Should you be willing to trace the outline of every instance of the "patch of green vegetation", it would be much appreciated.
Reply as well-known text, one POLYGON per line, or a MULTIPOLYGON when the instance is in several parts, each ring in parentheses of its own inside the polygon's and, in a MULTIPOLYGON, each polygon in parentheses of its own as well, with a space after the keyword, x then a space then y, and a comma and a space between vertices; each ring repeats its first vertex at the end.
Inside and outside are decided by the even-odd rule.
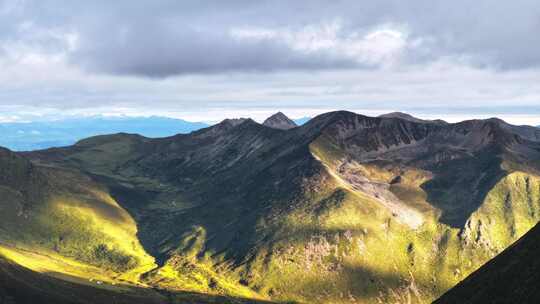
POLYGON ((97 266, 119 272, 127 271, 136 267, 139 263, 138 259, 129 252, 124 252, 115 246, 115 240, 103 232, 92 218, 82 216, 73 212, 68 214, 65 210, 59 209, 49 209, 47 210, 40 210, 36 220, 29 223, 27 229, 21 236, 21 242, 37 248, 43 247, 54 251, 64 256, 72 258, 97 266))
POLYGON ((200 227, 194 227, 191 231, 184 234, 180 245, 163 266, 147 274, 144 279, 147 283, 171 290, 178 290, 216 295, 225 295, 233 297, 237 297, 253 299, 264 299, 263 297, 249 288, 239 283, 238 278, 234 273, 219 271, 225 269, 222 267, 217 269, 210 253, 205 250, 204 245, 206 238, 206 232, 204 228, 200 227))
POLYGON ((346 157, 346 153, 329 138, 324 135, 322 135, 312 142, 309 147, 311 152, 319 158, 323 163, 328 165, 332 167, 338 164, 340 160, 346 157))
POLYGON ((0 242, 17 249, 50 255, 52 260, 40 262, 39 271, 62 272, 61 259, 65 258, 66 265, 77 265, 73 261, 81 262, 81 265, 65 268, 65 274, 90 278, 101 274, 92 274, 94 270, 109 272, 113 276, 126 281, 137 282, 139 275, 155 267, 153 258, 145 252, 138 240, 136 224, 129 214, 124 210, 107 194, 88 181, 65 171, 54 176, 63 182, 61 188, 54 184, 57 181, 53 179, 50 186, 30 184, 36 193, 41 193, 40 198, 33 201, 31 205, 26 204, 24 197, 9 188, 0 189, 5 195, 2 207, 9 207, 10 212, 0 213, 0 242), (86 268, 91 265, 97 268, 86 268))
POLYGON ((520 172, 516 172, 510 174, 499 182, 488 194, 485 201, 476 212, 472 214, 463 232, 463 236, 467 241, 481 244, 495 252, 499 252, 507 247, 511 243, 521 236, 537 223, 540 218, 540 178, 520 172))

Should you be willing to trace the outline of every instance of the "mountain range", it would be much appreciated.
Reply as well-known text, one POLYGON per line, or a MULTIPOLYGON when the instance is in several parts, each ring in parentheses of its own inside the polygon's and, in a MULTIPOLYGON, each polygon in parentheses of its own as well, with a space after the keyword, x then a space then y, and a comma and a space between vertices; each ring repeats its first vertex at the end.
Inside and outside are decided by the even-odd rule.
MULTIPOLYGON (((45 121, 0 123, 0 131, 3 135, 0 139, 0 146, 6 147, 15 151, 26 151, 44 149, 72 145, 82 139, 93 136, 111 134, 120 132, 138 134, 149 137, 163 137, 170 136, 181 133, 189 133, 209 126, 209 124, 202 122, 192 122, 180 119, 156 116, 144 117, 115 117, 98 116, 94 117, 88 117, 64 119, 45 121)), ((309 116, 291 121, 294 125, 301 125, 310 120, 309 116)))
POLYGON ((25 151, 72 145, 79 140, 87 137, 120 132, 135 133, 151 137, 161 137, 170 136, 179 133, 188 133, 208 126, 208 124, 199 122, 191 122, 183 120, 156 116, 146 117, 115 117, 97 116, 95 117, 88 117, 64 119, 49 121, 19 122, 9 123, 0 123, 0 132, 4 135, 0 139, 0 145, 18 151, 25 151))
POLYGON ((0 291, 0 297, 24 304, 24 291, 37 282, 45 288, 29 290, 54 300, 58 290, 66 290, 66 303, 93 303, 82 296, 90 293, 101 299, 112 297, 128 303, 364 303, 425 303, 433 301, 528 232, 540 220, 540 128, 509 125, 500 119, 472 120, 455 123, 422 120, 398 113, 372 118, 343 110, 320 115, 297 127, 280 112, 262 125, 250 119, 230 119, 190 133, 159 138, 123 133, 85 138, 71 146, 28 152, 0 151, 0 279, 14 286, 0 291))
POLYGON ((208 124, 200 122, 191 122, 180 119, 154 116, 148 117, 113 117, 98 116, 94 117, 90 117, 63 119, 47 121, 0 123, 0 132, 4 135, 0 139, 0 146, 7 147, 16 151, 26 151, 73 145, 77 141, 87 137, 122 132, 131 133, 135 133, 151 137, 161 137, 170 136, 179 133, 186 133, 203 128, 208 127, 208 124))

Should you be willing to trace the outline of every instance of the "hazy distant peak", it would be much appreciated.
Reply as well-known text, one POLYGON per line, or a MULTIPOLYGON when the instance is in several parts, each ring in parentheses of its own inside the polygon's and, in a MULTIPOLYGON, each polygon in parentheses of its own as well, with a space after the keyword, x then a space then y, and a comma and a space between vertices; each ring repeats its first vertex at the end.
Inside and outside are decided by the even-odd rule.
POLYGON ((401 112, 390 112, 392 113, 383 114, 378 117, 385 118, 397 118, 404 119, 417 122, 421 122, 424 120, 415 117, 407 113, 401 112))
POLYGON ((390 112, 392 113, 383 114, 377 117, 384 118, 397 118, 406 120, 419 123, 447 123, 446 121, 438 119, 436 120, 426 120, 418 118, 406 113, 402 112, 390 112))
POLYGON ((273 115, 266 119, 263 123, 263 125, 273 128, 278 129, 284 129, 282 130, 290 129, 298 126, 297 125, 296 123, 281 112, 277 112, 277 113, 273 115))

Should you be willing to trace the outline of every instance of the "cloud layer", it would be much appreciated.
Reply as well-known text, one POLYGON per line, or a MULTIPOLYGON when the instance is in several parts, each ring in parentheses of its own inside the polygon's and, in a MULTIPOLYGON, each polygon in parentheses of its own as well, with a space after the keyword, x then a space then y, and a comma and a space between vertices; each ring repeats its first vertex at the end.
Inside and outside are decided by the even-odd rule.
POLYGON ((90 71, 116 74, 158 77, 196 73, 218 73, 236 71, 312 70, 359 68, 369 68, 445 58, 468 61, 472 64, 504 69, 519 69, 537 67, 540 63, 540 9, 535 0, 501 1, 395 1, 385 0, 373 2, 345 0, 337 2, 317 1, 198 1, 154 1, 150 2, 114 1, 71 2, 46 0, 41 1, 3 0, 0 9, 2 17, 0 35, 4 56, 23 47, 36 48, 47 54, 61 53, 69 56, 69 61, 90 71))
POLYGON ((486 108, 514 104, 521 106, 537 105, 540 96, 540 4, 535 0, 497 1, 433 1, 425 0, 403 1, 390 0, 370 1, 281 1, 203 1, 112 1, 0 0, 0 105, 14 110, 4 116, 15 116, 31 109, 57 111, 114 111, 118 109, 138 109, 143 112, 150 107, 168 111, 213 111, 243 109, 314 109, 343 108, 368 109, 381 108, 394 110, 423 107, 473 106, 486 108))

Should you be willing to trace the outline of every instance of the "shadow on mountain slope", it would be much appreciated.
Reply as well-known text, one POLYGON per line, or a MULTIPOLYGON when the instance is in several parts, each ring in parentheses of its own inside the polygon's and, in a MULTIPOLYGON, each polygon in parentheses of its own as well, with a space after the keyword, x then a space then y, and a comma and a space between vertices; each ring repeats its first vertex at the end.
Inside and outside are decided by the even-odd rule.
POLYGON ((470 157, 458 159, 447 162, 441 162, 433 167, 434 178, 421 185, 421 187, 426 193, 428 202, 442 211, 440 222, 455 228, 463 228, 473 212, 474 212, 481 206, 490 190, 509 173, 501 168, 502 160, 492 148, 474 157, 470 157))
POLYGON ((146 288, 124 287, 98 287, 70 282, 32 271, 12 263, 0 256, 0 304, 89 304, 104 303, 127 304, 170 304, 174 303, 191 304, 225 304, 270 304, 274 302, 209 295, 191 292, 177 292, 146 288))
POLYGON ((435 304, 454 303, 474 304, 473 303, 540 303, 540 290, 538 287, 540 283, 540 260, 538 256, 540 252, 540 224, 538 224, 526 234, 507 249, 472 274, 433 303, 435 304))

